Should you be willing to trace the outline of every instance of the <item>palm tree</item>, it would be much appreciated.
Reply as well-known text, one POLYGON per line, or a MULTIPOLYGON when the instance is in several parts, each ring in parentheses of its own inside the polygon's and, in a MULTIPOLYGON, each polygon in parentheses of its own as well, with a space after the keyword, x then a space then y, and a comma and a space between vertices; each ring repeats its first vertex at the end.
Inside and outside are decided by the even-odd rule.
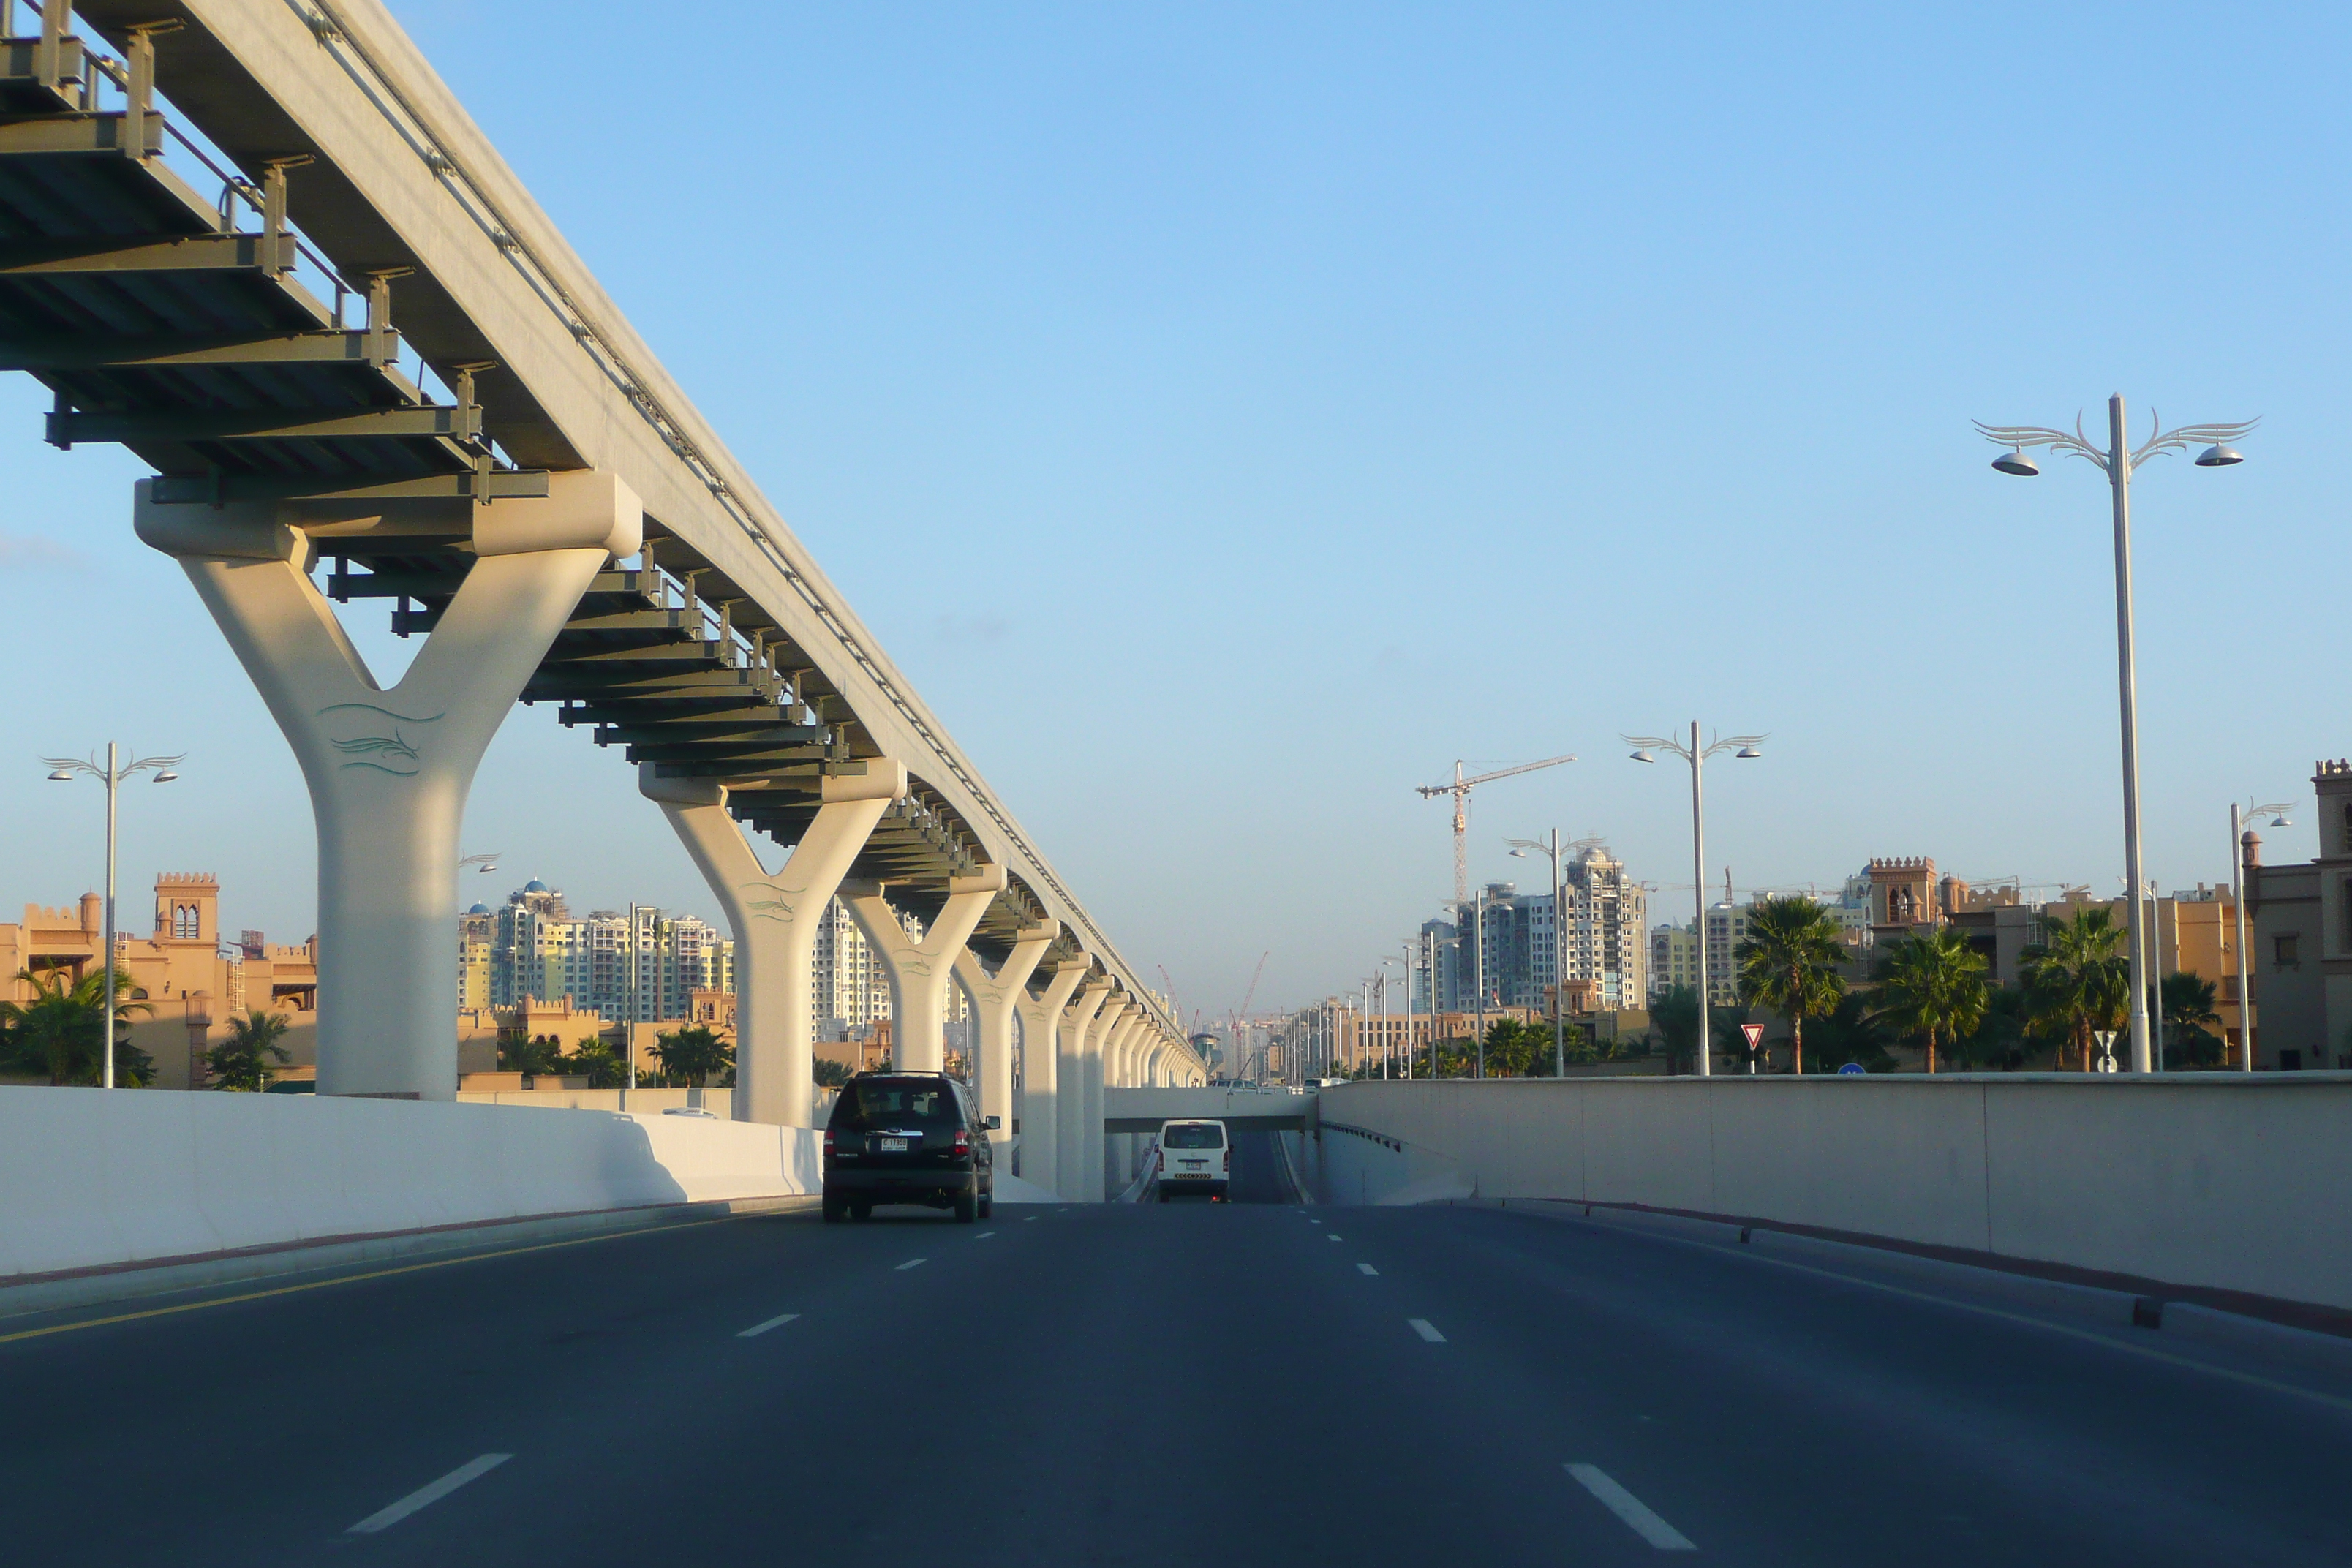
POLYGON ((1533 1076, 1539 1055, 1545 1066, 1549 1067, 1549 1031, 1540 1033, 1514 1019, 1502 1018, 1490 1025, 1486 1039, 1486 1060, 1488 1072, 1494 1076, 1533 1076))
POLYGON ((1937 1036, 1954 1039, 1973 1034, 1984 1019, 1989 999, 1985 959, 1958 931, 1948 926, 1895 943, 1881 973, 1876 1016, 1901 1030, 1926 1036, 1926 1072, 1936 1073, 1937 1036))
POLYGON ((1868 1009, 1861 994, 1850 991, 1832 1010, 1816 1017, 1816 1058, 1824 1064, 1852 1062, 1869 1072, 1893 1072, 1897 1064, 1888 1049, 1888 1037, 1882 1022, 1868 1009))
POLYGON ((206 1052, 205 1062, 218 1089, 257 1093, 267 1089, 274 1070, 272 1061, 280 1066, 291 1059, 288 1051, 278 1043, 289 1028, 289 1020, 282 1015, 252 1008, 246 1017, 229 1021, 229 1037, 206 1052))
POLYGON ((1794 1073, 1803 1074, 1803 1019, 1829 1013, 1845 994, 1847 984, 1838 971, 1846 955, 1840 926, 1819 903, 1801 894, 1763 899, 1751 907, 1747 934, 1735 949, 1740 996, 1745 1003, 1763 1005, 1784 1014, 1790 1021, 1794 1073))
POLYGON ((734 1046, 707 1026, 697 1025, 657 1035, 653 1054, 660 1060, 665 1076, 683 1078, 690 1087, 703 1087, 707 1079, 722 1073, 734 1066, 734 1046))
MULTIPOLYGON (((16 978, 36 993, 29 1002, 0 1002, 0 1031, 5 1031, 6 1058, 23 1070, 47 1073, 52 1085, 96 1085, 102 1082, 106 1037, 103 970, 95 970, 75 982, 64 970, 20 971, 16 978)), ((116 1081, 142 1087, 152 1079, 152 1058, 128 1043, 130 1014, 152 1010, 146 1003, 128 1000, 118 982, 115 1026, 116 1081)))
POLYGON ((2083 1070, 2088 1070, 2091 1038, 2094 1030, 2119 1028, 2128 1004, 2130 985, 2127 965, 2119 952, 2125 934, 2104 906, 2078 910, 2070 920, 2042 919, 2043 942, 2027 947, 2021 955, 2020 968, 2033 1034, 2058 1041, 2061 1065, 2067 1047, 2074 1046, 2083 1070))
POLYGON ((2221 1040, 2207 1027, 2221 1022, 2216 1008, 2216 988, 2214 983, 2187 971, 2163 975, 2158 990, 2158 1006, 2166 1029, 2168 1055, 2190 1067, 2221 1066, 2224 1055, 2221 1040))

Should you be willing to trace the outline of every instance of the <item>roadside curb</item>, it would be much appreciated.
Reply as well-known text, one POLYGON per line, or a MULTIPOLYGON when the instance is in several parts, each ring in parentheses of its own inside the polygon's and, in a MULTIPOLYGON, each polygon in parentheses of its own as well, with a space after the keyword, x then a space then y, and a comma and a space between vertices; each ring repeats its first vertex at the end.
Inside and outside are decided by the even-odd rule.
POLYGON ((1928 1257, 1860 1242, 1844 1242, 1738 1222, 1557 1199, 1470 1200, 1474 1206, 1512 1208, 1537 1217, 1663 1235, 1727 1249, 1748 1247, 1765 1257, 1805 1263, 1866 1285, 1897 1280, 1953 1295, 1998 1301, 2098 1326, 2160 1332, 2166 1339, 2309 1361, 2352 1377, 2352 1339, 2189 1301, 2168 1299, 2152 1283, 2146 1292, 2089 1285, 1928 1257))

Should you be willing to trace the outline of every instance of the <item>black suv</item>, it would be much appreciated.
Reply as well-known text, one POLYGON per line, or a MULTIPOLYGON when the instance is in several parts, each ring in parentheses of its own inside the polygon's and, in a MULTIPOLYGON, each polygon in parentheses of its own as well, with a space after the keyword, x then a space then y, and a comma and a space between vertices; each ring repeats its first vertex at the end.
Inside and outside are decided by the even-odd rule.
POLYGON ((867 1220, 876 1204, 911 1204, 951 1209, 958 1223, 971 1223, 992 1209, 992 1153, 987 1134, 999 1119, 980 1117, 970 1089, 943 1072, 888 1071, 853 1075, 838 1094, 824 1136, 822 1210, 824 1221, 867 1220))

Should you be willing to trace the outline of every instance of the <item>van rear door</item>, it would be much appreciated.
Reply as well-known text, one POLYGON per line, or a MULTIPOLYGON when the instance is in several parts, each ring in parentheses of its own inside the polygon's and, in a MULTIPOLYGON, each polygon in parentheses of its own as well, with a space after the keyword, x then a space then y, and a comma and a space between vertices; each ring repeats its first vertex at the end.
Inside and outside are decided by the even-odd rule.
POLYGON ((1222 1185, 1228 1176, 1229 1156, 1225 1130, 1221 1122, 1192 1121, 1166 1122, 1162 1130, 1160 1181, 1177 1191, 1192 1186, 1222 1185))

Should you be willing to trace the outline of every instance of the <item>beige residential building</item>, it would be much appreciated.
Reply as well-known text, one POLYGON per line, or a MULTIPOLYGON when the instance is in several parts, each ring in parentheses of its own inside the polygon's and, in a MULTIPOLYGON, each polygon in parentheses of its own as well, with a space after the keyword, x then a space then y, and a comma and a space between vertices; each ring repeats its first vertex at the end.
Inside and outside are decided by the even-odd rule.
POLYGON ((1698 939, 1692 928, 1668 923, 1655 926, 1651 932, 1649 997, 1652 1001, 1676 988, 1696 988, 1698 984, 1698 939))
MULTIPOLYGON (((226 1037, 228 1022, 252 1007, 279 1013, 290 1026, 283 1043, 292 1058, 290 1078, 310 1077, 315 1063, 317 962, 315 938, 301 946, 269 943, 259 931, 244 931, 236 942, 223 942, 218 929, 219 888, 216 878, 207 873, 164 873, 156 878, 152 928, 146 935, 131 934, 137 924, 136 905, 119 906, 115 961, 119 995, 145 1005, 131 1018, 130 1043, 154 1058, 156 1088, 187 1089, 205 1086, 204 1053, 226 1037)), ((29 1001, 33 989, 16 975, 60 973, 76 982, 100 966, 104 907, 99 895, 88 892, 75 905, 55 909, 27 904, 22 922, 0 924, 0 996, 29 1001)))

